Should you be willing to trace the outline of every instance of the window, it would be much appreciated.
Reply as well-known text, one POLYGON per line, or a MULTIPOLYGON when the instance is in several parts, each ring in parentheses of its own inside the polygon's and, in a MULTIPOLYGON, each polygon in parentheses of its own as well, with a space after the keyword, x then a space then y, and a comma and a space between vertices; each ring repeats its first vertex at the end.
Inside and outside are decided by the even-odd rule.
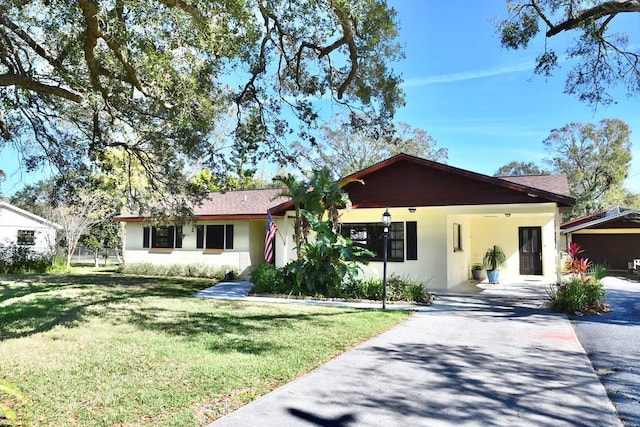
MULTIPOLYGON (((367 259, 375 261, 382 261, 384 256, 384 228, 382 224, 374 223, 366 223, 362 224, 342 224, 342 235, 352 240, 355 245, 368 249, 375 253, 374 257, 367 257, 367 259)), ((387 249, 388 252, 387 257, 388 261, 404 261, 404 223, 400 222, 395 222, 390 225, 389 231, 387 249)))
POLYGON ((196 245, 199 250, 203 248, 220 250, 227 249, 233 249, 234 243, 234 227, 232 224, 222 225, 213 225, 200 225, 196 227, 197 232, 196 245))
POLYGON ((35 245, 35 231, 33 230, 18 230, 17 235, 17 244, 21 246, 31 246, 35 245))
POLYGON ((461 225, 457 223, 453 223, 453 248, 454 252, 462 251, 461 229, 461 225))
POLYGON ((182 226, 172 226, 150 227, 143 227, 143 248, 182 248, 182 240, 183 236, 182 231, 182 226))
POLYGON ((206 225, 206 249, 224 249, 224 225, 206 225))
POLYGON ((172 225, 168 227, 152 227, 152 234, 151 238, 152 248, 173 248, 174 242, 174 237, 175 229, 172 225))
MULTIPOLYGON (((196 238, 196 249, 233 249, 234 243, 234 227, 231 223, 226 225, 199 225, 195 226, 196 238)), ((147 226, 143 227, 143 248, 148 248, 169 249, 176 248, 178 249, 183 247, 183 227, 179 225, 175 226, 163 226, 153 227, 147 226)))

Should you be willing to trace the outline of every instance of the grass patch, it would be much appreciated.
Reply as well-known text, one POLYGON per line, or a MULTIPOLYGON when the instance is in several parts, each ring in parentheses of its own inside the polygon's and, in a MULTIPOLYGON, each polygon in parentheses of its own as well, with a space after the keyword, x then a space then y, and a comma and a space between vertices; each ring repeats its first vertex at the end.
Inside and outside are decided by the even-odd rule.
POLYGON ((187 426, 203 425, 310 370, 364 340, 392 326, 408 315, 402 312, 296 305, 259 304, 193 298, 191 293, 211 285, 209 280, 191 279, 132 277, 107 272, 91 273, 86 270, 77 274, 0 276, 0 378, 17 386, 25 395, 26 401, 4 402, 14 410, 20 425, 140 426, 144 425, 187 426))

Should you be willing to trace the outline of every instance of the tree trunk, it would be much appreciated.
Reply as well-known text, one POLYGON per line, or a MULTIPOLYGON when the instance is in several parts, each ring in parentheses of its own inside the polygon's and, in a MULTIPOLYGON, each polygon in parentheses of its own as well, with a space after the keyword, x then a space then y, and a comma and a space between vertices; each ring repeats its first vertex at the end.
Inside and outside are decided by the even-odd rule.
POLYGON ((73 254, 73 250, 70 250, 70 248, 67 248, 66 260, 66 264, 69 269, 71 266, 71 259, 73 254))

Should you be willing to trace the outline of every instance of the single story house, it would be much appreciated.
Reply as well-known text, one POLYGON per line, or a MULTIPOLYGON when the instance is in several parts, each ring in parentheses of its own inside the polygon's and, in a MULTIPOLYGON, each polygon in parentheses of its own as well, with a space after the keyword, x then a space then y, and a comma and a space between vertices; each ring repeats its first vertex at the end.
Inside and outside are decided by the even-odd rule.
POLYGON ((609 269, 621 271, 633 269, 640 269, 640 211, 623 207, 615 207, 601 211, 565 222, 561 226, 561 232, 567 243, 574 242, 579 244, 584 252, 580 254, 594 263, 607 265, 609 269))
POLYGON ((211 193, 203 203, 195 207, 193 211, 195 222, 184 224, 154 224, 153 218, 147 217, 124 215, 118 216, 114 220, 125 224, 123 244, 123 256, 126 263, 145 262, 167 264, 209 264, 222 267, 230 266, 238 270, 244 278, 253 267, 264 262, 264 243, 266 232, 267 213, 270 208, 289 199, 281 196, 283 188, 270 188, 268 189, 246 190, 211 193))
MULTIPOLYGON (((559 250, 561 214, 571 210, 576 201, 570 197, 566 177, 562 175, 545 175, 506 177, 493 177, 404 154, 399 154, 345 178, 345 190, 349 195, 352 204, 341 212, 342 233, 358 243, 376 252, 377 256, 363 268, 365 275, 382 277, 382 232, 381 217, 387 208, 393 219, 389 231, 388 256, 388 273, 423 280, 429 279, 431 289, 450 288, 469 280, 471 264, 482 262, 486 249, 498 244, 507 255, 507 262, 502 271, 502 278, 509 280, 534 280, 548 283, 559 280, 561 259, 559 250), (365 183, 350 182, 353 177, 365 183)), ((115 220, 125 223, 124 262, 184 263, 206 263, 237 268, 245 277, 252 268, 263 262, 268 210, 279 228, 275 242, 275 265, 282 266, 296 257, 293 236, 293 202, 280 195, 283 189, 263 189, 212 193, 205 203, 194 210, 195 223, 183 225, 174 224, 154 225, 150 218, 135 216, 119 216, 115 220)))
POLYGON ((15 246, 27 247, 36 252, 50 254, 55 248, 56 236, 56 232, 61 226, 39 216, 4 201, 0 201, 0 246, 15 246))

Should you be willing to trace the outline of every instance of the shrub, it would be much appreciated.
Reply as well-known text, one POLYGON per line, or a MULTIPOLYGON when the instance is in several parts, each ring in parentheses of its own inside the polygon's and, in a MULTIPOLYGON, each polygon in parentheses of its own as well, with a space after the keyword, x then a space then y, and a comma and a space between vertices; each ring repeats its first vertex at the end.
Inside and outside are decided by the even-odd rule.
MULTIPOLYGON (((387 280, 387 301, 411 301, 419 303, 425 303, 430 300, 430 296, 427 290, 428 280, 425 282, 420 282, 415 279, 392 274, 387 280)), ((356 281, 355 294, 351 297, 376 300, 382 300, 383 286, 383 280, 378 278, 356 281)))
POLYGON ((419 304, 424 304, 429 303, 431 298, 425 284, 419 283, 410 283, 406 288, 406 298, 408 301, 412 301, 419 304))
POLYGON ((569 259, 565 262, 569 275, 568 279, 561 283, 551 287, 547 292, 553 310, 570 314, 586 311, 589 312, 599 312, 609 310, 604 303, 606 292, 600 282, 600 278, 605 277, 609 270, 603 265, 593 265, 587 258, 579 258, 578 256, 582 251, 579 244, 571 243, 569 249, 569 259))
POLYGON ((120 266, 120 272, 126 274, 147 276, 186 277, 212 278, 218 280, 222 280, 225 276, 227 272, 232 271, 236 276, 238 273, 238 269, 230 266, 208 265, 203 263, 187 264, 170 264, 166 265, 143 262, 137 263, 126 263, 120 266))
POLYGON ((408 277, 400 276, 393 274, 387 279, 387 299, 390 301, 403 301, 412 300, 411 296, 409 292, 408 288, 415 285, 422 285, 418 281, 412 278, 408 277))
POLYGON ((361 282, 360 292, 362 293, 362 298, 367 299, 378 300, 382 300, 383 282, 381 279, 370 279, 361 282))
POLYGON ((548 295, 554 311, 572 314, 585 311, 590 312, 599 312, 605 309, 603 300, 606 296, 606 292, 599 280, 592 279, 584 284, 580 277, 573 277, 559 285, 555 285, 548 290, 548 295))
POLYGON ((34 251, 30 248, 25 246, 9 245, 10 246, 0 247, 0 273, 5 274, 43 273, 51 270, 52 262, 51 258, 39 252, 34 251))
POLYGON ((286 275, 284 270, 276 268, 273 264, 263 263, 257 267, 251 272, 250 277, 253 287, 251 293, 289 293, 286 284, 286 275))
POLYGON ((600 280, 605 277, 609 274, 609 269, 606 265, 602 264, 596 264, 592 266, 591 270, 591 274, 592 278, 596 280, 600 280))

